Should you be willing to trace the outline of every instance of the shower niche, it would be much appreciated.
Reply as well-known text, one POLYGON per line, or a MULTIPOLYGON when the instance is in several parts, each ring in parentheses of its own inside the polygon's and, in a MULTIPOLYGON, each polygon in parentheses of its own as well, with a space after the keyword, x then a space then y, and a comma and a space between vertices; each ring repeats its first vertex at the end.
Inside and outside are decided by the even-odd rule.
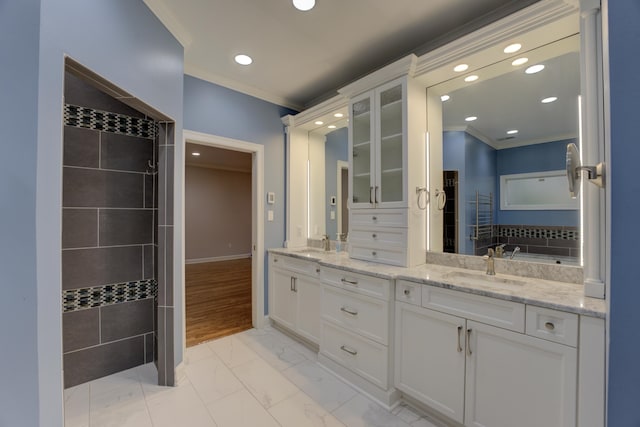
POLYGON ((143 364, 154 362, 158 370, 158 383, 171 386, 174 382, 172 297, 173 281, 171 276, 173 232, 172 220, 173 146, 173 122, 110 84, 79 64, 66 59, 63 114, 62 281, 63 363, 65 388, 70 387, 143 364))

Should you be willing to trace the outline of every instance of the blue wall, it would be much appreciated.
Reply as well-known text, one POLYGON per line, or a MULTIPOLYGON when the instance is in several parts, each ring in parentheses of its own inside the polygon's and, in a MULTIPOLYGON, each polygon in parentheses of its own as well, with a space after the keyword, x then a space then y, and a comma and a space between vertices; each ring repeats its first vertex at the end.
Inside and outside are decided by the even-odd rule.
MULTIPOLYGON (((24 0, 19 1, 0 2, 0 52, 4 58, 0 67, 0 119, 3 154, 0 158, 0 198, 2 205, 0 212, 0 278, 3 295, 0 299, 0 340, 3 344, 1 353, 0 374, 4 384, 0 388, 0 426, 39 425, 38 374, 36 244, 36 183, 37 129, 35 125, 38 109, 38 69, 40 0, 24 0)), ((60 294, 58 290, 57 305, 60 312, 60 294)))
MULTIPOLYGON (((464 216, 459 214, 458 231, 459 229, 458 243, 459 253, 466 254, 474 254, 474 245, 470 237, 472 231, 470 226, 476 223, 475 214, 475 205, 468 202, 475 201, 476 190, 485 195, 492 193, 496 198, 496 150, 474 137, 462 131, 444 131, 443 136, 443 170, 458 170, 458 212, 464 212, 464 216)), ((496 213, 494 203, 494 219, 496 213)))
MULTIPOLYGON (((61 268, 62 118, 64 55, 68 55, 175 120, 177 140, 181 140, 182 104, 183 49, 141 1, 119 0, 42 0, 0 1, 0 51, 5 59, 0 69, 2 108, 3 148, 10 154, 0 159, 0 196, 5 202, 0 214, 2 288, 4 292, 0 309, 0 338, 5 345, 2 351, 0 375, 7 386, 0 387, 0 425, 62 426, 62 363, 60 282, 61 268)), ((176 363, 182 360, 181 347, 175 354, 176 363)), ((176 342, 182 342, 181 331, 177 331, 176 342)), ((176 306, 181 306, 181 296, 177 296, 176 306)), ((178 308, 175 316, 182 316, 178 308)))
MULTIPOLYGON (((497 151, 497 188, 500 189, 500 175, 548 171, 565 169, 566 144, 577 141, 574 139, 570 139, 500 150, 497 151)), ((538 210, 534 211, 520 210, 499 210, 497 220, 499 224, 517 224, 540 225, 569 226, 579 226, 579 210, 538 210)), ((500 206, 498 197, 498 207, 500 206)))
MULTIPOLYGON (((265 163, 264 192, 275 192, 276 203, 267 208, 274 210, 274 222, 267 222, 267 209, 265 209, 264 228, 265 248, 282 247, 285 239, 285 208, 286 204, 285 183, 285 162, 284 129, 281 117, 288 114, 296 114, 291 110, 185 74, 184 79, 184 128, 190 130, 264 145, 265 163)), ((265 267, 265 315, 268 311, 268 272, 265 267)))
POLYGON ((609 12, 608 27, 609 37, 611 153, 609 161, 610 198, 611 202, 610 289, 608 300, 610 305, 609 324, 609 356, 608 423, 609 427, 628 426, 640 426, 640 339, 636 326, 640 324, 640 290, 637 265, 638 261, 637 245, 640 240, 640 228, 637 223, 640 210, 640 180, 638 176, 638 160, 640 156, 640 146, 638 142, 637 113, 640 109, 640 96, 637 71, 640 66, 640 57, 636 54, 640 43, 640 3, 636 0, 610 0, 608 4, 609 12))
POLYGON ((328 236, 332 239, 336 239, 337 235, 337 212, 335 219, 332 220, 330 214, 332 210, 336 211, 338 206, 330 206, 330 198, 337 195, 337 160, 348 161, 348 128, 345 127, 326 134, 325 153, 325 187, 326 195, 325 199, 326 203, 326 231, 328 236))

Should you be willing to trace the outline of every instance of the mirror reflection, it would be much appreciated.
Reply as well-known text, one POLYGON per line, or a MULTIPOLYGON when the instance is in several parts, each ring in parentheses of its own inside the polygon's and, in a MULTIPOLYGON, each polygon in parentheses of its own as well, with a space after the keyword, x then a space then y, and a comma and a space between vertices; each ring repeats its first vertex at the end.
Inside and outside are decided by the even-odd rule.
POLYGON ((579 201, 570 198, 564 170, 566 146, 572 142, 579 144, 579 35, 574 35, 465 75, 428 88, 428 95, 440 97, 442 110, 442 187, 433 196, 431 209, 442 209, 442 224, 434 229, 442 233, 442 251, 472 255, 485 255, 489 248, 496 248, 498 253, 527 260, 577 264, 580 256, 579 232, 580 228, 579 201), (479 76, 476 80, 467 78, 471 75, 479 76))
POLYGON ((323 125, 309 132, 309 229, 308 238, 319 239, 326 235, 332 240, 345 239, 349 228, 348 222, 349 218, 347 207, 349 174, 348 157, 348 135, 347 120, 343 115, 339 120, 323 125))

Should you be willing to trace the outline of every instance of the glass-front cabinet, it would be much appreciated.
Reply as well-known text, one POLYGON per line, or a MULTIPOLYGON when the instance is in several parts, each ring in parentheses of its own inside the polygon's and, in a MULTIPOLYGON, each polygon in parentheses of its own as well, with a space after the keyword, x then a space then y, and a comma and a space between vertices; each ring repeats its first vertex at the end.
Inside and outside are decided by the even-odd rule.
POLYGON ((351 158, 353 170, 351 208, 379 208, 406 207, 406 166, 405 155, 406 135, 404 123, 406 104, 405 100, 406 88, 406 81, 401 78, 352 99, 350 104, 351 120, 350 132, 351 158))

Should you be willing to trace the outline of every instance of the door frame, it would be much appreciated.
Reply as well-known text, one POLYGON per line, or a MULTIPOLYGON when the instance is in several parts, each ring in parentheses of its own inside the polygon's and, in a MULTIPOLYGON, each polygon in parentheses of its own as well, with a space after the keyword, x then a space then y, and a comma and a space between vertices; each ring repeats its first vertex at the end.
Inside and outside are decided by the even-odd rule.
MULTIPOLYGON (((191 143, 252 154, 252 271, 252 325, 256 328, 262 328, 265 322, 264 309, 264 203, 262 195, 264 191, 264 145, 184 129, 183 134, 183 148, 186 153, 186 144, 191 143)), ((182 322, 183 334, 186 344, 186 306, 183 306, 183 317, 182 322)), ((184 195, 186 183, 183 179, 183 184, 180 189, 183 193, 181 196, 182 204, 181 208, 184 216, 185 202, 184 195)), ((181 243, 184 249, 185 241, 185 219, 182 225, 182 239, 181 243)), ((179 173, 184 177, 185 167, 185 161, 178 165, 181 169, 179 173)), ((185 295, 185 284, 183 279, 182 292, 185 295)), ((187 157, 185 152, 183 159, 187 157)))
POLYGON ((349 165, 348 161, 337 160, 337 189, 336 212, 337 210, 336 218, 337 222, 336 226, 337 233, 345 233, 349 230, 342 230, 342 170, 345 169, 349 172, 349 165))

